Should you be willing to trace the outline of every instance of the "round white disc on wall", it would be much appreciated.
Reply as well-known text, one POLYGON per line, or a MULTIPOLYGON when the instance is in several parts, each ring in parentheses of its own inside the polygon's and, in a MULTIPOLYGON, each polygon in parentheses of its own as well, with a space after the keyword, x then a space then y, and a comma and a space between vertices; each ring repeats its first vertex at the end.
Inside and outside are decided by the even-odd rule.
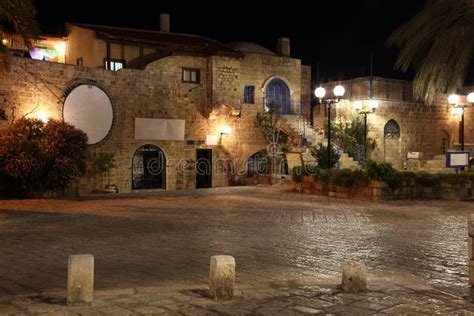
POLYGON ((84 84, 74 88, 67 96, 64 104, 63 113, 64 121, 75 126, 76 128, 80 129, 86 133, 89 139, 89 144, 97 144, 105 138, 111 129, 113 121, 113 109, 110 99, 104 91, 96 86, 84 84))

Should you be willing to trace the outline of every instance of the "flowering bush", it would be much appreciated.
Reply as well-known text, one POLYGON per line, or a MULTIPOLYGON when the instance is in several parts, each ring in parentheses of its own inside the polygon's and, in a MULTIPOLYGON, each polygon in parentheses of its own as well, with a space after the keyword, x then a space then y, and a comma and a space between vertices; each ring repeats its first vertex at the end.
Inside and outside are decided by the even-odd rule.
POLYGON ((46 123, 36 119, 21 119, 0 131, 0 178, 8 183, 8 188, 17 194, 27 194, 33 191, 41 191, 63 189, 74 179, 84 174, 87 151, 87 137, 85 133, 66 123, 53 120, 46 123))

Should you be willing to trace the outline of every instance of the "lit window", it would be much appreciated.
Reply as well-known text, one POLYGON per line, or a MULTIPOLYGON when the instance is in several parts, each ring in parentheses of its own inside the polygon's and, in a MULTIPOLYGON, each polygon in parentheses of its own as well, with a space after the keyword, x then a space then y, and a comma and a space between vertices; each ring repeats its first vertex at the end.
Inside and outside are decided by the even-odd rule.
POLYGON ((255 102, 255 86, 245 86, 244 93, 244 103, 247 104, 254 104, 255 102))
POLYGON ((76 63, 77 65, 82 66, 83 66, 83 59, 84 58, 81 57, 77 58, 76 63))
POLYGON ((182 82, 189 83, 199 83, 200 81, 200 71, 199 69, 183 68, 182 75, 182 82))
POLYGON ((124 68, 125 64, 125 61, 123 60, 110 59, 110 60, 105 59, 104 61, 104 65, 105 69, 115 71, 117 71, 124 68))

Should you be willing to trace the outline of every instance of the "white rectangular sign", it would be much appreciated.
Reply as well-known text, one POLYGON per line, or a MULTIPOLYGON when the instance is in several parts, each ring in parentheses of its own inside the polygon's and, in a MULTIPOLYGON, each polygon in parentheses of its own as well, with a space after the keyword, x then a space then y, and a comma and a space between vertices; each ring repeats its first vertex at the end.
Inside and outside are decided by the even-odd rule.
POLYGON ((446 163, 446 167, 450 168, 455 167, 465 167, 469 166, 469 152, 449 152, 445 155, 447 156, 446 163))
POLYGON ((185 120, 169 119, 163 119, 141 118, 135 118, 135 140, 153 140, 176 141, 184 141, 185 135, 185 120))

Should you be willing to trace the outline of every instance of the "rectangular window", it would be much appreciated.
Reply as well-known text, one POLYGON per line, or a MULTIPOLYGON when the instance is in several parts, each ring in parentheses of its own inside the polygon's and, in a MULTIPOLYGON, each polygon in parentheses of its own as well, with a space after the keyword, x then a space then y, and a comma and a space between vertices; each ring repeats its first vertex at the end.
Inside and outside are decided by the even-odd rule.
POLYGON ((104 65, 105 69, 115 71, 125 68, 125 60, 113 59, 107 60, 105 57, 104 61, 104 65))
POLYGON ((200 71, 199 69, 187 68, 183 68, 182 73, 182 82, 187 83, 199 83, 200 81, 200 71))
POLYGON ((254 104, 255 102, 255 86, 245 86, 244 93, 244 103, 247 104, 254 104))
POLYGON ((82 66, 83 66, 83 58, 82 57, 78 57, 76 61, 77 65, 82 66))

